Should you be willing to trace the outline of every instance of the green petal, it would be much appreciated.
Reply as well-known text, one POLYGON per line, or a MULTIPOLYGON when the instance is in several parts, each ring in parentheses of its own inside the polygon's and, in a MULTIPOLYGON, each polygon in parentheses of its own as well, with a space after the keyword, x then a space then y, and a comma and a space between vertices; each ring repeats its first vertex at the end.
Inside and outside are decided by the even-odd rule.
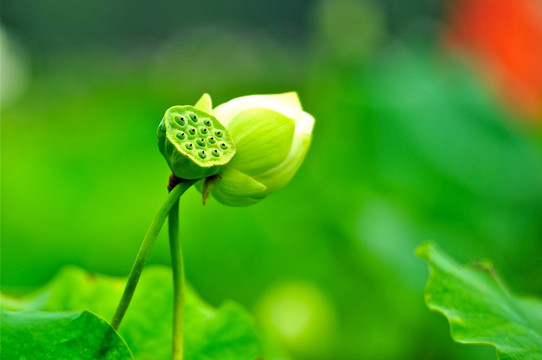
POLYGON ((260 173, 270 169, 278 165, 285 160, 290 150, 293 139, 295 124, 294 120, 282 114, 272 110, 264 108, 252 108, 240 112, 230 123, 227 127, 236 143, 237 153, 230 162, 230 166, 248 175, 252 175, 260 173))
POLYGON ((300 133, 295 135, 291 149, 286 159, 277 166, 263 173, 254 176, 256 180, 266 185, 267 189, 266 194, 268 194, 278 190, 286 185, 290 181, 297 171, 302 163, 309 148, 311 142, 312 136, 305 133, 300 133))
POLYGON ((196 108, 200 110, 209 114, 212 114, 212 101, 210 95, 206 93, 204 93, 194 106, 196 108))
POLYGON ((230 167, 226 167, 224 171, 220 175, 220 179, 216 181, 211 193, 217 200, 224 204, 232 206, 244 206, 252 204, 259 201, 265 196, 266 186, 260 183, 251 177, 241 172, 230 167))

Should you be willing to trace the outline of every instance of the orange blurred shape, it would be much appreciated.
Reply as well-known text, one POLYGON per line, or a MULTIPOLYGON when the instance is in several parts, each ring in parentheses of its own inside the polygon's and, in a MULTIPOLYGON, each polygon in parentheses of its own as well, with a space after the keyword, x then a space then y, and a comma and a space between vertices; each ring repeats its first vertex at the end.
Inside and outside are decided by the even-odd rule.
POLYGON ((444 35, 445 46, 453 50, 465 50, 474 57, 478 64, 478 68, 496 89, 506 104, 520 116, 542 124, 542 0, 456 0, 451 3, 448 25, 444 35))

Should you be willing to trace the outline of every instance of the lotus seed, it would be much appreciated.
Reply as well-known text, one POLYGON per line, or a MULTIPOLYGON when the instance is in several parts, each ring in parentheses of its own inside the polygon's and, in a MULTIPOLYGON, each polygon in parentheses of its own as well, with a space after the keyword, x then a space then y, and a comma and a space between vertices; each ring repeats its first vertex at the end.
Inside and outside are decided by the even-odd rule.
POLYGON ((215 135, 218 137, 222 137, 223 136, 223 132, 219 130, 217 131, 215 131, 215 135))
POLYGON ((202 137, 202 139, 198 139, 196 140, 197 144, 198 145, 202 147, 206 146, 205 145, 205 141, 202 137))
POLYGON ((176 134, 177 138, 182 139, 180 140, 184 140, 186 136, 187 135, 183 132, 179 132, 181 133, 176 134))
POLYGON ((208 129, 206 128, 200 128, 200 131, 202 135, 204 135, 208 133, 208 129))
POLYGON ((195 114, 190 114, 190 116, 192 119, 195 124, 198 120, 197 115, 195 114))
POLYGON ((212 125, 210 120, 209 119, 205 119, 207 120, 204 120, 204 124, 207 126, 211 126, 212 125))
POLYGON ((211 152, 213 156, 217 157, 221 154, 218 152, 218 150, 215 149, 211 152))
POLYGON ((195 128, 191 128, 189 131, 189 132, 191 135, 195 135, 196 131, 196 129, 195 128))
POLYGON ((221 148, 225 150, 226 148, 227 150, 227 145, 225 143, 221 143, 220 146, 221 148))
POLYGON ((200 157, 201 158, 203 159, 206 158, 207 155, 206 154, 204 150, 200 151, 198 154, 200 157))
POLYGON ((175 119, 177 124, 181 126, 184 126, 185 124, 184 117, 180 116, 182 117, 178 118, 175 119))
POLYGON ((216 142, 216 141, 214 137, 210 137, 209 139, 208 137, 208 142, 211 144, 215 144, 216 142))

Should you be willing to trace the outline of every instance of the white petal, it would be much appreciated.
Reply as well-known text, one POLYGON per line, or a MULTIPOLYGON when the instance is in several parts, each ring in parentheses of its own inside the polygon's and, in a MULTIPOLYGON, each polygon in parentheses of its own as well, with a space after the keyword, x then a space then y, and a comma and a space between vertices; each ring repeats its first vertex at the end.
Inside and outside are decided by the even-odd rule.
POLYGON ((236 98, 226 103, 220 105, 214 109, 213 115, 225 126, 241 111, 250 108, 268 108, 287 116, 297 121, 302 118, 302 109, 296 92, 287 92, 289 93, 266 95, 253 95, 236 98))
POLYGON ((295 133, 297 134, 302 133, 308 134, 312 134, 312 132, 315 120, 314 119, 311 115, 305 112, 303 112, 301 117, 299 121, 296 121, 295 133))

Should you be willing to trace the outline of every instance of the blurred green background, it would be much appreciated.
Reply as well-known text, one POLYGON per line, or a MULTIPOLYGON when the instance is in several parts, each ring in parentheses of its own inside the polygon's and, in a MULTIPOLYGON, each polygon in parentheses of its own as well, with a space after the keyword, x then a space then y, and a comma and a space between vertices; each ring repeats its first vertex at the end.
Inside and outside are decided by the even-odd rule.
MULTIPOLYGON (((265 1, 69 1, 5 0, 1 4, 1 93, 2 289, 8 292, 22 292, 47 282, 64 264, 74 264, 96 272, 126 276, 153 214, 166 194, 168 169, 156 146, 155 130, 164 112, 170 105, 194 103, 204 91, 210 93, 215 105, 241 95, 298 91, 303 107, 316 118, 312 147, 300 171, 287 187, 250 208, 230 208, 211 200, 202 208, 199 192, 191 189, 181 202, 181 226, 188 281, 214 306, 229 298, 243 303, 295 359, 495 359, 492 348, 453 344, 445 318, 426 309, 422 294, 427 275, 426 265, 413 254, 416 245, 430 238, 463 263, 480 257, 492 258, 514 291, 542 296, 542 112, 528 115, 508 103, 491 72, 482 71, 487 60, 468 47, 447 47, 446 30, 453 26, 454 1, 265 1)), ((161 233, 149 263, 169 264, 167 240, 161 233)))

